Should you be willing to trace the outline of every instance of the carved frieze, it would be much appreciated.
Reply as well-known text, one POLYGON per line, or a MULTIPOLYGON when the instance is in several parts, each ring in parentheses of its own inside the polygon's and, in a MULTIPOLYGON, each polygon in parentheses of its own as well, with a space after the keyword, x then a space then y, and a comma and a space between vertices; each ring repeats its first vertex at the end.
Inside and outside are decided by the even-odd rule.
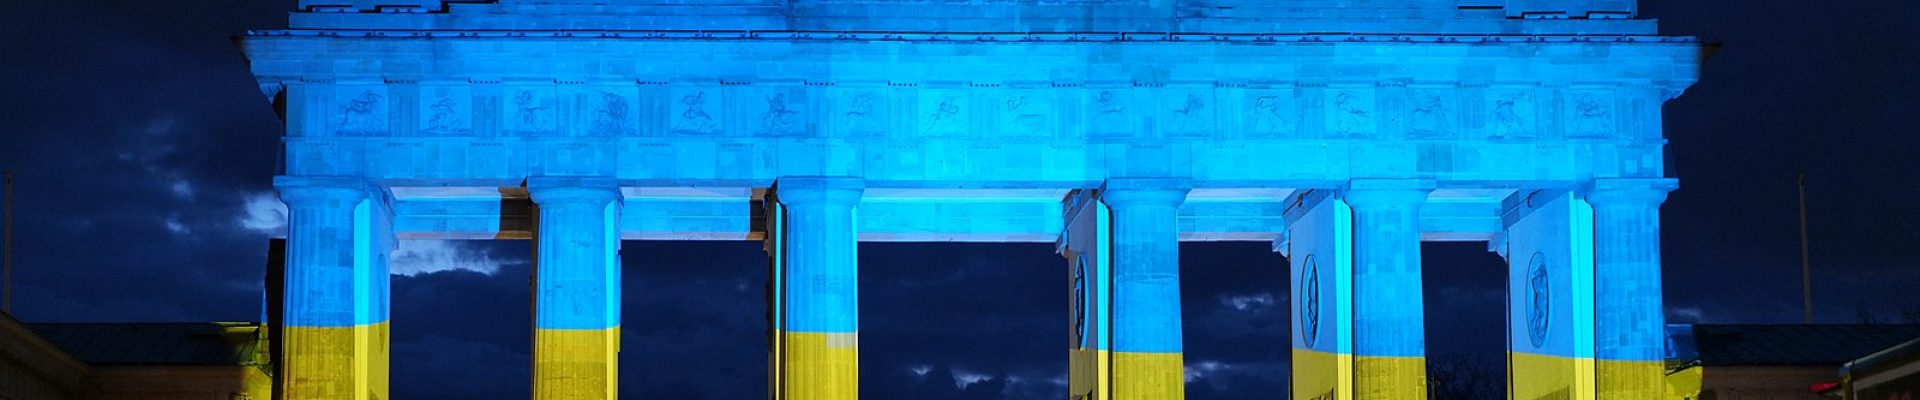
POLYGON ((1565 108, 1563 112, 1567 136, 1571 138, 1596 138, 1610 136, 1618 128, 1617 114, 1611 93, 1599 90, 1569 90, 1566 95, 1565 108))
POLYGON ((1241 115, 1245 122, 1246 136, 1252 138, 1277 138, 1294 136, 1299 128, 1298 121, 1299 105, 1292 88, 1283 89, 1256 89, 1246 90, 1245 111, 1241 115))
POLYGON ((1126 137, 1133 133, 1132 112, 1133 92, 1131 88, 1115 87, 1101 87, 1084 89, 1085 96, 1082 111, 1085 121, 1088 136, 1098 138, 1126 137))
POLYGON ((1376 135, 1378 128, 1377 104, 1374 91, 1369 89, 1332 89, 1327 91, 1325 98, 1326 125, 1331 136, 1337 138, 1370 138, 1376 135))
POLYGON ((1215 130, 1215 104, 1214 91, 1209 89, 1176 88, 1178 89, 1163 89, 1157 97, 1159 102, 1160 130, 1165 137, 1204 137, 1212 135, 1215 130))
POLYGON ((808 92, 804 87, 788 86, 758 86, 743 89, 739 92, 749 94, 741 99, 740 110, 748 119, 742 122, 757 136, 776 137, 791 137, 804 135, 810 131, 811 115, 808 111, 808 92))
POLYGON ((828 123, 835 128, 831 136, 847 138, 879 137, 884 135, 888 126, 890 105, 890 100, 885 89, 873 88, 835 88, 827 91, 830 95, 831 109, 828 115, 828 123))
POLYGON ((969 133, 971 100, 965 89, 923 89, 918 92, 916 131, 923 137, 956 137, 969 133))
POLYGON ((637 107, 635 86, 627 85, 596 85, 571 87, 567 91, 568 102, 573 105, 572 128, 578 135, 593 136, 622 136, 632 134, 635 130, 637 107))
POLYGON ((465 84, 431 84, 422 86, 417 107, 416 131, 423 135, 434 136, 464 136, 472 134, 474 125, 473 116, 473 99, 472 88, 465 84))
POLYGON ((1000 92, 997 112, 999 129, 1004 137, 1056 137, 1057 124, 1054 123, 1058 111, 1055 106, 1055 96, 1053 90, 1031 88, 1009 89, 1000 92))
POLYGON ((1503 89, 1499 90, 1489 90, 1483 101, 1487 103, 1484 108, 1487 112, 1485 123, 1490 137, 1497 139, 1504 138, 1530 138, 1537 137, 1537 115, 1536 97, 1533 90, 1515 89, 1503 89))
POLYGON ((340 85, 335 87, 328 125, 335 136, 383 136, 390 133, 390 94, 387 85, 340 85))
POLYGON ((675 134, 694 135, 714 135, 720 133, 723 126, 724 108, 723 96, 718 87, 701 86, 676 87, 669 91, 669 130, 675 134))
POLYGON ((1454 97, 1445 89, 1424 88, 1407 90, 1406 109, 1404 119, 1406 123, 1406 135, 1410 138, 1443 138, 1455 134, 1457 127, 1457 108, 1453 104, 1454 97))
POLYGON ((510 136, 531 136, 550 135, 556 132, 558 124, 558 103, 553 85, 548 84, 512 84, 503 86, 503 99, 500 109, 500 128, 510 136))
POLYGON ((1396 139, 1438 140, 1579 139, 1621 139, 1657 137, 1637 122, 1646 108, 1658 106, 1624 94, 1638 92, 1609 88, 1337 86, 1177 86, 1108 84, 1031 86, 910 84, 879 86, 785 83, 709 85, 675 84, 482 82, 478 83, 429 81, 417 84, 328 83, 297 92, 310 101, 301 116, 302 135, 361 137, 368 136, 510 137, 553 136, 744 136, 759 137, 1043 139, 1049 138, 1396 139))

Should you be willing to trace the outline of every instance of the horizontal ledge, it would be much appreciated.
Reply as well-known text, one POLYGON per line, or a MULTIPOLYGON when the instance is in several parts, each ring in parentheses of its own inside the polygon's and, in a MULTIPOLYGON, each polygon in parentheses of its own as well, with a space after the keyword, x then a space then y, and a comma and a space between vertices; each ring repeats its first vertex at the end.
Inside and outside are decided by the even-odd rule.
POLYGON ((656 40, 756 40, 951 42, 1205 42, 1290 42, 1313 43, 1336 42, 1441 43, 1701 43, 1697 37, 1617 34, 1443 34, 1318 33, 1310 34, 1103 32, 1022 33, 825 31, 681 30, 340 30, 303 29, 299 30, 249 30, 248 37, 445 38, 493 39, 504 38, 621 39, 656 40))

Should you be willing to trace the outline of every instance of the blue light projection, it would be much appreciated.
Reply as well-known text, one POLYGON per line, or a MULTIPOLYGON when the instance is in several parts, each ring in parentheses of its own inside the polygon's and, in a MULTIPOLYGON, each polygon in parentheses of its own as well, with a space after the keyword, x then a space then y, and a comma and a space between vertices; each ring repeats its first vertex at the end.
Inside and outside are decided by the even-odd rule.
POLYGON ((291 324, 353 333, 288 336, 288 390, 296 398, 385 398, 385 246, 400 238, 531 239, 539 242, 535 379, 539 398, 605 398, 617 392, 617 253, 620 240, 761 240, 772 256, 773 397, 803 399, 858 397, 858 241, 1053 242, 1074 273, 1070 389, 1083 399, 1176 399, 1184 397, 1177 254, 1179 241, 1269 241, 1288 257, 1303 320, 1294 321, 1294 399, 1421 399, 1425 377, 1420 241, 1488 241, 1514 264, 1513 356, 1515 390, 1570 393, 1571 398, 1652 398, 1661 388, 1657 208, 1675 181, 1666 176, 1660 106, 1694 82, 1702 47, 1692 38, 1662 37, 1630 0, 1387 0, 1363 2, 1244 0, 962 0, 495 0, 300 0, 288 29, 250 32, 241 43, 263 91, 286 111, 285 166, 277 183, 292 206, 287 310, 291 324))

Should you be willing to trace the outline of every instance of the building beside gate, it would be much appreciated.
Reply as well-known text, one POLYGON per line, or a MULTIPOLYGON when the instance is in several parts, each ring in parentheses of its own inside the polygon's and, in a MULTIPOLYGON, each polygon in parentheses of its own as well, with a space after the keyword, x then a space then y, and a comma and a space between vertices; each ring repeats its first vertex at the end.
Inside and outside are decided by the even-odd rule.
POLYGON ((290 210, 284 315, 284 386, 289 399, 386 399, 389 328, 388 250, 400 239, 532 239, 536 247, 533 398, 610 398, 617 394, 621 240, 748 240, 764 242, 771 257, 770 396, 783 399, 849 399, 858 397, 859 329, 856 246, 873 241, 1055 242, 1073 279, 1072 332, 1066 332, 1073 399, 1178 399, 1184 396, 1177 246, 1183 241, 1259 241, 1290 259, 1294 399, 1412 399, 1425 397, 1421 241, 1483 241, 1509 261, 1512 398, 1657 399, 1665 387, 1658 209, 1676 181, 1668 175, 1660 106, 1694 82, 1703 46, 1692 38, 1661 36, 1630 0, 384 0, 301 0, 288 29, 250 32, 241 42, 264 93, 285 113, 284 171, 273 181, 290 210))
POLYGON ((1687 388, 1668 397, 1675 400, 1798 400, 1818 398, 1812 389, 1835 382, 1835 372, 1851 361, 1901 343, 1920 338, 1920 325, 1881 324, 1692 324, 1668 326, 1674 362, 1668 375, 1674 386, 1687 388))
POLYGON ((0 400, 273 400, 272 373, 266 352, 269 346, 262 324, 239 322, 171 323, 62 323, 24 324, 0 312, 0 400))

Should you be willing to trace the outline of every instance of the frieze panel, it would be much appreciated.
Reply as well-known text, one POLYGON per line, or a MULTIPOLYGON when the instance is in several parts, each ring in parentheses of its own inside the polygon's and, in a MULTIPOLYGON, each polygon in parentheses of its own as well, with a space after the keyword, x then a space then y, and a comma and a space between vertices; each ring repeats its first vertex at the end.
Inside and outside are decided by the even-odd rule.
POLYGON ((1058 114, 1055 106, 1056 100, 1055 91, 1035 88, 1021 88, 999 91, 999 106, 997 110, 998 128, 1004 137, 1057 137, 1058 126, 1055 122, 1058 114))
POLYGON ((1246 109, 1242 115, 1247 138, 1277 138, 1294 137, 1299 129, 1299 103, 1292 88, 1282 89, 1250 89, 1245 91, 1245 103, 1246 109))
POLYGON ((463 84, 429 84, 421 86, 418 107, 416 129, 421 136, 464 136, 472 134, 474 128, 473 113, 473 95, 471 86, 463 84))
POLYGON ((1133 132, 1133 108, 1134 93, 1131 88, 1121 87, 1094 87, 1083 91, 1085 100, 1082 107, 1088 138, 1114 138, 1131 136, 1133 132))
POLYGON ((917 117, 916 132, 922 137, 958 137, 969 133, 971 117, 969 112, 972 105, 968 91, 961 89, 922 89, 917 92, 917 117))
POLYGON ((622 136, 634 134, 635 129, 637 109, 635 86, 629 85, 595 85, 570 87, 567 91, 568 101, 573 104, 572 129, 577 135, 592 136, 622 136))
POLYGON ((391 105, 389 89, 386 85, 340 85, 335 87, 328 126, 335 136, 385 136, 391 133, 391 105))
POLYGON ((1458 109, 1454 100, 1455 96, 1445 89, 1424 88, 1407 90, 1406 109, 1404 118, 1406 126, 1406 136, 1410 138, 1444 138, 1456 136, 1458 125, 1457 121, 1458 109))
POLYGON ((739 109, 746 120, 741 122, 753 135, 767 137, 789 137, 804 136, 811 132, 812 118, 808 87, 798 86, 756 86, 740 88, 737 92, 742 94, 739 109))
POLYGON ((829 95, 831 105, 827 122, 832 128, 831 137, 854 138, 879 137, 885 135, 890 119, 890 100, 885 89, 875 88, 835 88, 824 91, 829 95))
POLYGON ((1379 124, 1375 91, 1368 89, 1329 89, 1325 95, 1326 125, 1332 138, 1371 138, 1377 135, 1379 124))
POLYGON ((1525 89, 1490 89, 1483 100, 1484 108, 1487 112, 1485 122, 1489 136, 1494 139, 1515 138, 1538 138, 1537 116, 1538 111, 1535 90, 1525 89))
POLYGON ((553 85, 548 84, 512 84, 503 86, 503 99, 501 108, 500 127, 507 136, 536 136, 551 135, 557 131, 558 124, 559 106, 553 85))
POLYGON ((1159 101, 1158 113, 1160 117, 1159 129, 1163 137, 1180 138, 1209 137, 1215 132, 1215 118, 1216 102, 1213 89, 1192 89, 1178 88, 1160 90, 1156 97, 1159 101))
POLYGON ((1611 93, 1603 90, 1570 90, 1566 92, 1565 108, 1562 115, 1565 122, 1567 138, 1598 138, 1612 136, 1619 125, 1617 108, 1611 93))
POLYGON ((675 87, 669 91, 669 103, 668 128, 672 133, 682 135, 712 136, 720 133, 723 127, 723 97, 719 87, 709 86, 691 86, 689 87, 675 87))

